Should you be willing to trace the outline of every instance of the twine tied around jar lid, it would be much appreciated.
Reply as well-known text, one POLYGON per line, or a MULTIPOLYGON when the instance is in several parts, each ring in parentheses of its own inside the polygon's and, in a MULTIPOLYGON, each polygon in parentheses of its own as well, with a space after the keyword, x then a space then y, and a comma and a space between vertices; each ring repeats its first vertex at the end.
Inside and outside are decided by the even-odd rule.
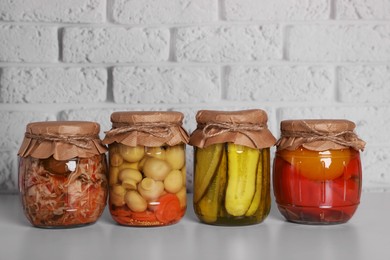
POLYGON ((222 111, 202 110, 198 111, 196 117, 198 124, 197 129, 191 134, 190 141, 191 145, 202 148, 213 144, 229 142, 259 149, 272 146, 276 140, 274 136, 270 132, 267 127, 267 116, 264 110, 256 109, 251 109, 253 110, 229 111, 222 111))
POLYGON ((34 139, 38 141, 39 142, 47 141, 60 142, 69 144, 74 145, 80 148, 87 149, 91 149, 92 147, 91 143, 89 142, 95 139, 99 139, 98 135, 82 135, 84 136, 77 135, 71 136, 73 135, 66 136, 68 135, 63 135, 43 134, 39 134, 25 133, 25 137, 30 139, 34 139))
POLYGON ((309 150, 320 151, 332 149, 343 149, 350 147, 356 150, 364 150, 365 142, 359 138, 354 131, 356 125, 352 122, 347 120, 286 120, 281 122, 281 137, 276 144, 279 150, 294 150, 301 146, 309 150))
POLYGON ((98 135, 100 130, 100 126, 97 122, 77 121, 48 121, 44 122, 34 122, 27 125, 23 141, 18 153, 19 156, 24 157, 31 156, 40 159, 45 159, 52 156, 57 160, 67 160, 78 157, 83 158, 87 158, 105 153, 107 149, 102 143, 98 135))
POLYGON ((134 112, 115 112, 111 115, 112 129, 105 132, 106 135, 103 141, 104 144, 110 144, 114 142, 120 143, 134 147, 139 145, 153 147, 165 145, 173 146, 182 143, 187 144, 189 140, 188 134, 182 126, 183 114, 179 112, 174 112, 133 111, 134 112))

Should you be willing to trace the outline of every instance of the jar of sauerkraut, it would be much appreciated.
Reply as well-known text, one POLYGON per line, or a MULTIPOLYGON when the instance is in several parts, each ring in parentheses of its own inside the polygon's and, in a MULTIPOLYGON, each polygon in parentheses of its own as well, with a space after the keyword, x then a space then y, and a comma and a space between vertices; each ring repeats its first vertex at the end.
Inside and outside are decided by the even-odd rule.
POLYGON ((18 154, 20 158, 19 171, 19 189, 25 215, 33 226, 45 228, 63 228, 79 226, 94 223, 101 216, 106 204, 108 190, 106 174, 107 168, 105 155, 106 149, 99 138, 100 125, 94 122, 58 121, 53 122, 35 122, 27 125, 25 136, 18 154))
POLYGON ((288 221, 306 224, 334 224, 347 222, 353 216, 360 202, 362 179, 362 172, 360 155, 359 151, 364 149, 365 143, 354 134, 355 124, 347 120, 287 120, 281 122, 281 137, 277 143, 277 149, 274 161, 273 178, 274 193, 279 210, 288 221))
POLYGON ((103 142, 109 145, 109 207, 111 215, 116 222, 122 225, 133 226, 162 226, 176 223, 184 216, 186 208, 186 165, 185 146, 188 141, 188 134, 182 127, 183 114, 178 112, 116 112, 111 115, 112 129, 107 132, 103 142))
POLYGON ((196 118, 198 125, 197 129, 191 134, 190 144, 194 146, 194 173, 193 204, 196 215, 204 223, 216 225, 245 225, 261 223, 268 215, 270 208, 270 147, 274 145, 276 139, 267 128, 267 114, 261 109, 239 111, 216 111, 204 110, 198 111, 196 118))

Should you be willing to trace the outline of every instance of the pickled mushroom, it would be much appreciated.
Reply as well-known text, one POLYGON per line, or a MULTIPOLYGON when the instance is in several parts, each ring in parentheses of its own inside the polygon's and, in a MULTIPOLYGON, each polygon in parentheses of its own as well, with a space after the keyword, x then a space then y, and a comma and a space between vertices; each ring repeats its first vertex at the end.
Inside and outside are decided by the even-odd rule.
POLYGON ((154 158, 148 158, 145 162, 143 169, 144 175, 155 180, 160 181, 164 180, 165 178, 171 170, 171 166, 165 161, 160 159, 154 158))
POLYGON ((138 185, 138 190, 142 197, 149 201, 151 201, 155 200, 159 197, 161 196, 164 191, 164 184, 160 181, 156 181, 150 178, 144 178, 138 185))
POLYGON ((128 208, 135 212, 142 212, 146 210, 147 208, 147 203, 145 199, 136 191, 130 190, 132 191, 128 191, 125 195, 125 201, 128 208))
POLYGON ((180 191, 180 189, 184 186, 182 174, 180 170, 174 170, 170 172, 164 180, 164 184, 165 190, 166 190, 171 193, 176 193, 180 191))
POLYGON ((131 147, 126 145, 122 145, 122 143, 119 147, 119 152, 122 157, 128 162, 130 162, 132 163, 140 161, 144 156, 145 152, 145 150, 143 146, 139 146, 131 147))

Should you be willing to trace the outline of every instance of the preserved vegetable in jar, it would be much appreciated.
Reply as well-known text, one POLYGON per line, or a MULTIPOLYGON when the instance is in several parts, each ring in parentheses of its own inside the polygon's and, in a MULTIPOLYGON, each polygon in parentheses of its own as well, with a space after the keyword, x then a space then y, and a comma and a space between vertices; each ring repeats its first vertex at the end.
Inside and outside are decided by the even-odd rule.
POLYGON ((192 134, 190 138, 190 144, 194 146, 194 178, 193 201, 195 213, 202 222, 215 225, 244 225, 260 223, 268 216, 270 208, 270 147, 277 141, 267 128, 267 114, 262 110, 233 111, 218 111, 202 110, 198 112, 196 116, 198 127, 192 134))
POLYGON ((362 174, 360 155, 359 150, 363 150, 365 143, 354 134, 355 123, 347 120, 287 120, 281 122, 281 137, 277 143, 277 149, 274 161, 273 178, 274 193, 279 210, 288 221, 306 224, 330 224, 345 223, 354 215, 360 201, 362 174))
POLYGON ((19 169, 19 189, 25 215, 32 225, 45 228, 62 228, 80 226, 93 223, 100 217, 105 207, 108 193, 107 178, 107 168, 105 154, 106 150, 98 136, 101 127, 95 122, 57 121, 55 122, 37 122, 28 124, 23 142, 18 154, 20 158, 19 169))
POLYGON ((173 224, 179 221, 185 213, 186 207, 186 164, 185 145, 188 141, 188 133, 181 127, 183 116, 180 112, 116 112, 111 115, 112 129, 107 132, 103 142, 109 145, 109 206, 111 215, 116 222, 122 225, 133 226, 159 226, 173 224))

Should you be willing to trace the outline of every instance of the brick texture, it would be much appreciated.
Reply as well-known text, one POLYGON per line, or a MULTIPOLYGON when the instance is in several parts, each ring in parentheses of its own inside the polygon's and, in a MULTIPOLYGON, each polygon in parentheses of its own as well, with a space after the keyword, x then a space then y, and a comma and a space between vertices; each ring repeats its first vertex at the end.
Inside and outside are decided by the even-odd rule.
POLYGON ((220 100, 219 69, 212 67, 208 68, 194 67, 123 67, 119 68, 115 68, 113 72, 113 82, 114 100, 118 103, 128 103, 133 104, 138 103, 142 104, 171 103, 193 103, 215 101, 220 100))
POLYGON ((4 68, 0 78, 0 102, 5 103, 88 103, 105 101, 106 97, 107 72, 105 69, 73 68, 4 68))
POLYGON ((4 25, 0 24, 0 62, 57 62, 59 54, 57 35, 57 28, 49 26, 11 25, 4 25))
POLYGON ((63 58, 65 62, 81 63, 82 62, 102 63, 119 62, 143 62, 164 61, 168 60, 169 54, 169 29, 141 28, 119 28, 115 27, 99 28, 79 28, 73 27, 71 28, 65 28, 63 36, 63 58))
POLYGON ((293 61, 343 61, 347 62, 366 61, 390 61, 390 25, 350 25, 310 25, 294 26, 289 29, 288 36, 289 40, 288 49, 288 58, 293 61))
POLYGON ((233 66, 228 73, 227 79, 227 98, 233 100, 273 101, 310 101, 317 100, 317 101, 332 100, 334 85, 334 74, 332 69, 328 67, 311 67, 299 66, 295 67, 283 66, 264 67, 242 66, 233 66))
POLYGON ((365 19, 365 20, 386 19, 390 19, 390 0, 356 0, 352 1, 346 0, 335 0, 335 4, 336 16, 337 19, 352 20, 365 19))
POLYGON ((3 136, 0 140, 0 144, 1 150, 17 150, 19 149, 23 139, 27 124, 31 122, 42 121, 55 120, 55 116, 49 113, 38 112, 20 111, 5 111, 1 110, 0 113, 0 117, 2 122, 8 122, 0 124, 0 136, 3 136))
POLYGON ((186 27, 177 29, 176 50, 177 61, 208 62, 218 62, 249 61, 278 60, 282 59, 282 42, 281 31, 279 27, 274 25, 258 26, 241 26, 219 27, 186 27))
POLYGON ((18 178, 17 171, 18 173, 16 158, 16 151, 11 150, 13 151, 0 151, 0 194, 5 193, 15 193, 17 192, 18 184, 18 178))
POLYGON ((141 1, 135 0, 114 0, 112 8, 112 17, 115 22, 125 24, 143 24, 186 23, 190 23, 211 22, 216 20, 218 15, 217 6, 217 1, 203 0, 190 1, 172 0, 161 0, 157 1, 151 0, 145 0, 141 1))
POLYGON ((330 10, 330 1, 328 0, 307 1, 293 0, 288 1, 282 0, 266 1, 268 0, 224 0, 224 12, 226 20, 231 21, 238 21, 275 20, 324 20, 329 18, 330 10))
MULTIPOLYGON (((184 126, 190 133, 196 128, 195 113, 202 109, 223 110, 264 109, 268 114, 268 127, 278 138, 280 121, 286 119, 319 118, 344 118, 356 122, 356 132, 368 143, 362 155, 363 171, 363 190, 368 191, 390 191, 390 177, 389 170, 390 143, 387 130, 390 126, 390 0, 318 0, 314 1, 288 0, 80 0, 0 0, 0 137, 0 192, 12 192, 16 190, 17 162, 16 153, 23 138, 26 124, 33 121, 58 120, 86 120, 101 123, 101 137, 111 128, 110 115, 115 111, 177 110, 185 113, 184 126)), ((193 148, 187 146, 187 189, 192 192, 193 148)), ((271 148, 271 157, 276 149, 271 148)))
POLYGON ((7 1, 0 1, 0 21, 17 21, 50 22, 101 22, 105 20, 105 1, 97 0, 48 0, 34 0, 30 1, 20 0, 7 1))
POLYGON ((345 102, 365 102, 388 103, 390 95, 390 89, 388 85, 390 81, 390 66, 380 66, 344 66, 339 68, 338 72, 340 95, 340 101, 345 102))

